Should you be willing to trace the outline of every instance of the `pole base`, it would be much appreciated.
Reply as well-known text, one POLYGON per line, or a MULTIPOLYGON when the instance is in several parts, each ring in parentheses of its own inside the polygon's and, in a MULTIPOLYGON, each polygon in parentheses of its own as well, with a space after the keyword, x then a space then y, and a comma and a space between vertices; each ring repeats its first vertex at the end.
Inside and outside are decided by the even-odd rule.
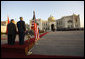
POLYGON ((31 55, 33 53, 29 51, 27 55, 31 55))

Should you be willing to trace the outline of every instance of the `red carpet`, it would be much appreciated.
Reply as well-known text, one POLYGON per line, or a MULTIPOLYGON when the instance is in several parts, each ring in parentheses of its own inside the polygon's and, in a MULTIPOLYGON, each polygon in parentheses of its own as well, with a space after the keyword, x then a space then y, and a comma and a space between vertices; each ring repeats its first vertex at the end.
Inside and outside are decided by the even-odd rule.
MULTIPOLYGON (((28 47, 28 41, 26 40, 24 45, 19 45, 18 41, 17 43, 16 41, 15 45, 12 46, 10 45, 5 44, 1 45, 1 57, 4 58, 82 58, 84 57, 78 56, 56 56, 42 55, 34 55, 34 54, 27 56, 25 56, 23 48, 24 49, 27 45, 28 47)), ((49 32, 42 34, 41 33, 40 38, 48 33, 49 32)), ((33 41, 34 43, 34 38, 30 39, 31 44, 33 41)))
MULTIPOLYGON (((5 44, 1 45, 1 48, 23 48, 27 46, 28 45, 28 40, 26 40, 24 45, 19 45, 19 43, 20 42, 16 41, 15 45, 11 45, 5 44)), ((34 38, 36 37, 32 38, 29 40, 31 43, 34 42, 34 38)), ((48 33, 47 31, 46 33, 42 34, 39 36, 40 38, 48 33)))
POLYGON ((9 50, 8 52, 4 51, 3 50, 2 57, 3 58, 82 58, 84 57, 74 56, 55 56, 43 55, 34 55, 34 54, 27 56, 24 55, 24 53, 16 51, 17 50, 11 51, 9 50))
MULTIPOLYGON (((24 49, 25 49, 25 47, 27 47, 29 44, 28 44, 28 40, 25 41, 24 45, 19 45, 19 42, 16 42, 15 45, 8 45, 8 44, 3 44, 3 45, 1 45, 1 54, 2 54, 2 58, 5 58, 5 57, 12 57, 14 53, 16 55, 18 54, 19 56, 22 56, 23 55, 24 56, 25 54, 24 54, 24 49), (7 53, 7 54, 6 54, 7 53), (19 54, 18 53, 19 53, 19 54)), ((29 40, 30 41, 30 44, 34 42, 34 38, 32 38, 29 40)), ((43 36, 46 35, 48 32, 45 33, 40 35, 40 39, 43 36)), ((17 57, 17 56, 16 56, 17 57)))

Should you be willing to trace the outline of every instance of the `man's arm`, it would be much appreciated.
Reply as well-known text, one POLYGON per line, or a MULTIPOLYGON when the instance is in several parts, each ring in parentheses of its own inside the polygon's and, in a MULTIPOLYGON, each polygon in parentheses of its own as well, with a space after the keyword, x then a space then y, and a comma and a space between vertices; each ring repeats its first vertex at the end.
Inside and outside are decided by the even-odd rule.
POLYGON ((24 25, 23 28, 24 26, 24 31, 26 31, 25 21, 23 25, 24 25))
POLYGON ((16 25, 14 23, 14 27, 16 34, 17 32, 16 25))
POLYGON ((17 23, 17 29, 18 27, 18 21, 17 23))

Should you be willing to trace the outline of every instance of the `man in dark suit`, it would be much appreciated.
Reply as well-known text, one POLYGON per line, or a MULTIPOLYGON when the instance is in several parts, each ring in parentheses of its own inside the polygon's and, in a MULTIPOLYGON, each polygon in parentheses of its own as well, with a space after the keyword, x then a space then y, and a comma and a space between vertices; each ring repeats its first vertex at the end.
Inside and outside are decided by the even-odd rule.
POLYGON ((25 23, 26 22, 24 22, 22 17, 20 17, 20 21, 17 22, 17 24, 19 35, 19 44, 22 45, 24 44, 24 38, 26 30, 25 23))
POLYGON ((8 44, 10 45, 14 45, 16 36, 16 25, 14 23, 14 19, 11 19, 11 22, 7 25, 8 33, 8 44))

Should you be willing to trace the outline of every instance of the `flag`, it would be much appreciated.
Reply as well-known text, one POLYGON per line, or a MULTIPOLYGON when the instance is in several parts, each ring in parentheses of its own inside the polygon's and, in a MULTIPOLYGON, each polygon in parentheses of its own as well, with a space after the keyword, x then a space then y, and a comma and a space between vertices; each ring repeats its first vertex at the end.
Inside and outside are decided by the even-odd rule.
MULTIPOLYGON (((8 19, 7 22, 8 20, 7 24, 9 24, 9 17, 6 18, 8 19)), ((8 33, 8 29, 7 27, 6 33, 8 33)))
POLYGON ((34 21, 33 19, 31 25, 32 23, 31 28, 33 31, 34 29, 34 21))
POLYGON ((39 30, 37 24, 37 22, 35 16, 35 11, 33 11, 33 15, 34 25, 34 32, 35 40, 38 40, 39 38, 39 30))
POLYGON ((9 16, 8 18, 8 25, 9 23, 9 16))
POLYGON ((34 23, 34 25, 35 31, 34 29, 35 33, 35 39, 38 40, 39 38, 39 30, 37 24, 38 23, 34 23))

